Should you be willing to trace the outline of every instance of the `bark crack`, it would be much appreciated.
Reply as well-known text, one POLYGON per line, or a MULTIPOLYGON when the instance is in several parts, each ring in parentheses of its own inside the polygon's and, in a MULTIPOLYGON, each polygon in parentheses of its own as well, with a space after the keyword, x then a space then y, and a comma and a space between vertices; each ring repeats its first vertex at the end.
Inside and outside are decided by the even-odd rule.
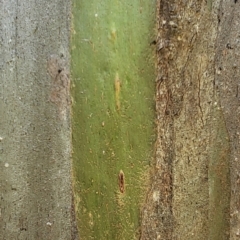
POLYGON ((201 104, 201 79, 200 74, 202 71, 202 59, 201 57, 200 66, 200 70, 198 72, 198 104, 200 112, 201 117, 200 117, 202 122, 202 126, 204 126, 203 116, 203 112, 201 104))

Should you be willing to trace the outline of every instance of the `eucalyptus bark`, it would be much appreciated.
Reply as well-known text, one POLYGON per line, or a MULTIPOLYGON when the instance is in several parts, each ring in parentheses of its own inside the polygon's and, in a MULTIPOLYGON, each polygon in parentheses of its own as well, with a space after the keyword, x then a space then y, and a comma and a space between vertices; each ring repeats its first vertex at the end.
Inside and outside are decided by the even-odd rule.
POLYGON ((82 239, 189 239, 234 240, 240 238, 239 144, 240 128, 239 86, 240 24, 240 2, 236 0, 191 0, 181 1, 173 0, 111 1, 107 0, 97 1, 74 0, 72 10, 69 1, 59 0, 46 1, 0 0, 0 55, 0 164, 1 168, 0 181, 0 239, 79 239, 76 224, 82 239), (73 159, 73 173, 71 169, 71 154, 73 159), (72 184, 74 192, 74 202, 72 195, 72 184), (70 97, 70 84, 72 88, 70 97))
POLYGON ((240 239, 240 213, 239 215, 240 203, 239 172, 240 166, 239 162, 240 150, 240 143, 239 139, 240 129, 240 109, 239 105, 240 101, 239 94, 239 80, 240 72, 239 68, 240 52, 240 2, 236 0, 232 1, 222 1, 219 7, 218 20, 218 32, 215 67, 216 71, 215 80, 215 89, 219 96, 219 104, 221 108, 229 138, 230 158, 231 191, 230 208, 230 239, 240 239))
POLYGON ((136 0, 114 0, 94 1, 94 3, 88 0, 75 0, 73 6, 72 44, 71 48, 72 64, 71 72, 72 80, 72 118, 74 183, 76 212, 78 219, 78 225, 81 239, 134 239, 140 235, 139 223, 141 206, 144 201, 146 189, 149 178, 149 166, 152 160, 154 137, 154 94, 155 72, 154 66, 155 46, 155 10, 156 4, 155 0, 140 1, 136 0))
POLYGON ((239 139, 238 135, 239 115, 238 81, 238 62, 239 8, 239 3, 235 1, 158 1, 158 38, 157 43, 158 73, 156 89, 157 133, 155 167, 153 171, 153 179, 143 212, 142 225, 142 239, 239 239, 239 220, 238 159, 239 139))
POLYGON ((73 228, 74 223, 71 188, 71 144, 70 119, 68 99, 69 91, 69 64, 70 2, 58 0, 49 1, 41 0, 36 1, 32 0, 12 0, 6 1, 0 0, 0 30, 1 34, 0 41, 0 121, 0 196, 0 238, 4 240, 17 239, 63 239, 76 239, 73 228))

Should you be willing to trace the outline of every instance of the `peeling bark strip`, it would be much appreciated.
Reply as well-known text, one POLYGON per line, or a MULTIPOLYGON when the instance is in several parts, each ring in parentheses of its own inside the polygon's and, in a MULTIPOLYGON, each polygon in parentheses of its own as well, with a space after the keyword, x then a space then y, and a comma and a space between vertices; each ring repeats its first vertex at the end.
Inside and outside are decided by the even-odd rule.
POLYGON ((153 174, 154 178, 151 189, 148 196, 147 202, 142 214, 142 226, 141 239, 164 239, 168 240, 172 239, 173 224, 172 205, 172 199, 173 195, 172 190, 172 163, 174 159, 174 141, 173 120, 181 111, 183 95, 182 87, 175 96, 178 100, 174 99, 172 95, 172 85, 175 79, 170 79, 169 76, 170 76, 169 72, 173 57, 173 48, 175 48, 176 36, 178 24, 176 16, 176 10, 177 4, 173 1, 163 1, 159 0, 157 8, 157 27, 158 31, 157 42, 157 65, 156 98, 157 124, 157 137, 155 157, 156 161, 155 170, 153 174), (174 102, 177 103, 174 107, 174 102))
MULTIPOLYGON (((213 194, 208 195, 213 182, 227 182, 227 172, 223 171, 218 175, 208 170, 210 158, 215 158, 218 165, 228 157, 223 156, 219 159, 209 151, 210 142, 221 120, 217 119, 217 122, 211 123, 214 94, 213 88, 215 45, 218 21, 217 12, 219 5, 219 1, 214 1, 211 5, 211 12, 208 6, 209 1, 200 0, 196 1, 158 0, 157 29, 158 36, 156 41, 157 69, 156 91, 157 137, 155 153, 155 166, 152 175, 152 183, 150 187, 145 205, 142 211, 141 239, 204 239, 209 237, 209 225, 209 212, 214 214, 215 220, 219 217, 220 221, 212 223, 216 225, 213 231, 214 236, 227 235, 228 226, 224 219, 225 215, 214 210, 214 201, 217 197, 213 194)), ((220 204, 219 210, 227 209, 227 200, 220 204)), ((217 185, 217 191, 225 190, 225 186, 217 185)), ((216 135, 217 141, 222 141, 221 136, 216 135)))

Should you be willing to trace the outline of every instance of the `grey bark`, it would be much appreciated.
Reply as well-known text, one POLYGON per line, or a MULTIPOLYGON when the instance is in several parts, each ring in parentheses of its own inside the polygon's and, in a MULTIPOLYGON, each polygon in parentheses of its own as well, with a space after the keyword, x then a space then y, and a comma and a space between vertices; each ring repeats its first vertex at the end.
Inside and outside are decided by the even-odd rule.
POLYGON ((69 113, 69 50, 70 16, 70 1, 60 0, 28 0, 0 0, 0 9, 0 89, 0 165, 1 169, 0 178, 0 239, 6 240, 15 239, 64 239, 75 239, 74 219, 71 188, 71 137, 69 113))
POLYGON ((219 96, 219 103, 222 109, 229 137, 230 145, 230 162, 231 184, 230 218, 230 239, 235 240, 240 239, 240 162, 239 164, 240 156, 240 92, 239 94, 240 86, 240 8, 240 2, 236 0, 230 1, 226 1, 222 0, 219 11, 218 18, 219 23, 216 56, 216 62, 215 67, 217 72, 215 79, 216 90, 219 96))

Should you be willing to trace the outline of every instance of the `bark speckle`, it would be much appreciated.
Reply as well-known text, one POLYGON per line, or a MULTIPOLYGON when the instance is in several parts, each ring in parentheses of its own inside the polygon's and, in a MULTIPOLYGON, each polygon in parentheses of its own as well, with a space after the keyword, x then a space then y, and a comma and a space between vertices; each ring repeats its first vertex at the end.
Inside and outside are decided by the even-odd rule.
POLYGON ((70 103, 69 101, 70 97, 69 98, 70 85, 69 72, 66 66, 66 63, 64 59, 60 58, 56 55, 52 55, 49 57, 48 64, 48 72, 50 75, 52 80, 51 87, 50 101, 56 104, 60 116, 66 118, 67 111, 70 103))

